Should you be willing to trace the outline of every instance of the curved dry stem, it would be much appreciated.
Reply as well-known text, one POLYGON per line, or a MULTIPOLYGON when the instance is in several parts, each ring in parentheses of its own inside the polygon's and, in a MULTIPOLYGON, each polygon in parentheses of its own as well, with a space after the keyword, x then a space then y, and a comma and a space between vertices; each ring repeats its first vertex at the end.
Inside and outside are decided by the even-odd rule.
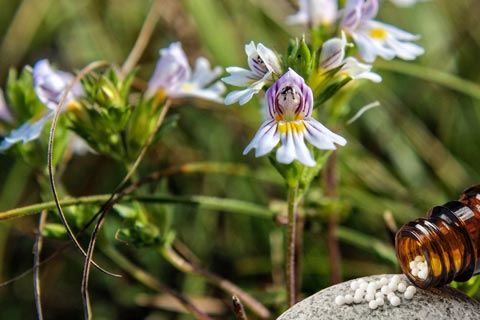
POLYGON ((147 17, 138 36, 134 45, 127 58, 122 66, 122 74, 128 74, 137 63, 144 51, 153 33, 155 25, 158 21, 159 17, 159 9, 161 1, 157 0, 153 2, 147 17))
MULTIPOLYGON (((83 68, 80 72, 64 91, 59 102, 58 106, 55 111, 50 130, 48 144, 48 151, 47 162, 50 184, 53 195, 59 215, 66 229, 69 236, 76 246, 85 257, 88 255, 80 244, 70 227, 60 204, 56 188, 52 162, 53 158, 53 153, 54 137, 57 123, 67 95, 71 90, 76 82, 92 71, 99 68, 111 65, 109 62, 97 61, 90 64, 83 68)), ((112 276, 120 277, 120 276, 112 273, 99 266, 96 262, 92 261, 93 265, 103 272, 112 276)))
POLYGON ((247 318, 244 308, 244 307, 240 300, 237 296, 233 295, 232 297, 232 301, 234 312, 238 320, 248 320, 248 316, 247 318))
POLYGON ((211 318, 186 298, 178 292, 172 289, 161 282, 145 271, 135 265, 117 251, 114 247, 109 246, 102 248, 103 253, 111 259, 131 276, 139 282, 150 288, 159 292, 165 292, 169 294, 179 301, 195 318, 202 320, 211 320, 211 318))
POLYGON ((35 304, 37 312, 37 319, 42 320, 43 316, 41 300, 40 271, 40 257, 43 245, 43 241, 42 230, 45 225, 48 211, 43 210, 40 216, 38 225, 38 229, 34 246, 33 251, 34 256, 33 279, 34 294, 35 304))
POLYGON ((159 250, 165 258, 176 268, 184 272, 200 275, 216 285, 225 291, 240 298, 247 307, 262 318, 270 318, 270 311, 262 304, 257 300, 231 282, 211 272, 200 267, 193 263, 186 260, 175 252, 170 246, 163 246, 159 250))

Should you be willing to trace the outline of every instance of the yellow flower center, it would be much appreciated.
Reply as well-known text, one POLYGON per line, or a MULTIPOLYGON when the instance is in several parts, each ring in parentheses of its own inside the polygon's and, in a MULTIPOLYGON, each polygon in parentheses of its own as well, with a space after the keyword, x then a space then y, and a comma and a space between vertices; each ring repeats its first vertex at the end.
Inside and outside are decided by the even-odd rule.
POLYGON ((294 116, 294 119, 290 120, 285 120, 282 116, 278 115, 275 118, 278 124, 277 129, 280 133, 295 132, 302 132, 305 130, 305 126, 303 120, 303 116, 299 114, 298 114, 294 116))
POLYGON ((370 30, 370 36, 373 38, 378 39, 382 39, 386 38, 387 34, 387 32, 383 29, 379 28, 375 28, 370 30))
POLYGON ((302 132, 305 130, 305 126, 303 122, 294 122, 290 121, 292 122, 280 122, 277 127, 277 128, 280 133, 295 132, 297 133, 302 132))

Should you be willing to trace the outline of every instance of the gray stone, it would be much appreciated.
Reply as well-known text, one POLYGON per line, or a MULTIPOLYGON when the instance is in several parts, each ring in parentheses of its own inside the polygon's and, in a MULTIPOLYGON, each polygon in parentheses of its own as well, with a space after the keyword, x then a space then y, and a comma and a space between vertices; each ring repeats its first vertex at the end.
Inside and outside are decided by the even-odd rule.
MULTIPOLYGON (((327 288, 313 295, 298 303, 281 315, 277 320, 294 320, 337 319, 347 320, 376 319, 406 319, 410 320, 431 319, 437 320, 468 319, 480 319, 480 303, 474 299, 469 297, 462 292, 449 286, 424 290, 417 288, 416 293, 411 300, 407 300, 400 294, 397 296, 402 296, 400 306, 394 308, 385 298, 385 304, 375 309, 370 309, 367 302, 363 302, 359 304, 344 305, 338 306, 334 301, 337 296, 349 293, 354 294, 349 284, 354 280, 350 280, 327 288)), ((382 277, 386 277, 389 279, 394 275, 377 275, 361 278, 368 282, 378 280, 382 277)), ((410 283, 404 275, 401 275, 401 279, 410 283)))

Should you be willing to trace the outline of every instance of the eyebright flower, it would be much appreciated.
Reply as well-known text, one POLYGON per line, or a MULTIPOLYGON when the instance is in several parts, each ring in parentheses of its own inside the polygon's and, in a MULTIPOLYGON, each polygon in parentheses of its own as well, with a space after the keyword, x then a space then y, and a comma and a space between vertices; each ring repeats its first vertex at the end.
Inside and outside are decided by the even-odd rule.
POLYGON ((348 45, 345 34, 342 30, 342 38, 332 38, 323 43, 319 60, 320 69, 326 72, 341 66, 340 70, 337 72, 340 74, 345 74, 355 80, 358 79, 367 79, 377 83, 381 81, 380 75, 370 71, 372 67, 371 65, 358 62, 355 58, 351 57, 345 58, 345 47, 348 45))
POLYGON ((394 26, 373 20, 378 11, 378 0, 348 0, 344 12, 342 23, 342 29, 351 35, 359 49, 364 60, 371 63, 379 56, 385 59, 390 60, 396 56, 405 60, 412 60, 424 53, 424 48, 410 42, 419 39, 419 36, 404 31, 394 26))
POLYGON ((278 58, 274 52, 260 43, 256 47, 253 41, 245 46, 245 51, 247 55, 248 63, 250 70, 239 67, 227 67, 226 70, 231 75, 222 79, 225 83, 241 87, 247 87, 247 89, 234 91, 230 92, 226 97, 224 102, 227 106, 238 101, 240 105, 244 105, 247 102, 266 85, 268 85, 274 82, 275 78, 282 74, 282 70, 278 58))
POLYGON ((342 137, 333 133, 319 122, 311 117, 313 106, 313 96, 312 91, 306 84, 303 78, 290 68, 286 73, 267 90, 265 101, 267 112, 267 119, 260 127, 253 139, 243 152, 244 155, 254 148, 256 158, 269 153, 281 141, 281 145, 276 152, 277 162, 288 164, 295 160, 307 166, 314 166, 316 163, 305 143, 305 139, 318 149, 336 149, 335 144, 346 145, 346 140, 342 137))
MULTIPOLYGON (((0 151, 6 150, 12 145, 20 141, 24 143, 31 141, 38 138, 46 122, 52 118, 64 92, 67 87, 74 78, 72 74, 58 70, 54 70, 46 59, 37 61, 33 68, 33 75, 34 89, 39 99, 49 110, 39 115, 34 116, 31 120, 27 121, 18 128, 12 131, 0 144, 0 151)), ((65 99, 65 105, 68 108, 77 104, 76 99, 83 94, 83 90, 80 84, 76 83, 67 95, 65 99)))
POLYGON ((162 92, 173 98, 188 97, 194 97, 222 103, 223 98, 222 96, 226 89, 223 83, 219 81, 215 81, 223 72, 222 68, 217 66, 212 70, 209 62, 206 58, 202 57, 197 58, 193 74, 187 59, 186 55, 181 46, 181 42, 175 42, 170 44, 167 48, 159 49, 160 58, 158 61, 153 75, 149 81, 146 95, 150 97, 154 95, 162 92))
POLYGON ((338 7, 337 4, 337 0, 299 0, 299 11, 295 14, 287 17, 287 24, 305 24, 310 26, 314 28, 320 25, 329 25, 333 23, 337 18, 338 7))

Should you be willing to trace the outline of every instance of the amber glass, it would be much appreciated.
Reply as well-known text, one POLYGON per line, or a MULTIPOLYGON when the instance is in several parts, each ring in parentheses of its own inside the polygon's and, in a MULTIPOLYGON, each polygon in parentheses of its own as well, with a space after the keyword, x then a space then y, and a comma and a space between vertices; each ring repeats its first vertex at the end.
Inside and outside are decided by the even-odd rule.
POLYGON ((452 281, 466 281, 476 274, 480 273, 480 184, 467 188, 457 201, 452 201, 440 206, 433 207, 429 210, 427 218, 421 218, 404 225, 396 234, 396 254, 403 273, 416 285, 421 288, 444 285, 452 281), (425 280, 413 275, 410 263, 418 256, 425 260, 428 268, 428 275, 425 280))

